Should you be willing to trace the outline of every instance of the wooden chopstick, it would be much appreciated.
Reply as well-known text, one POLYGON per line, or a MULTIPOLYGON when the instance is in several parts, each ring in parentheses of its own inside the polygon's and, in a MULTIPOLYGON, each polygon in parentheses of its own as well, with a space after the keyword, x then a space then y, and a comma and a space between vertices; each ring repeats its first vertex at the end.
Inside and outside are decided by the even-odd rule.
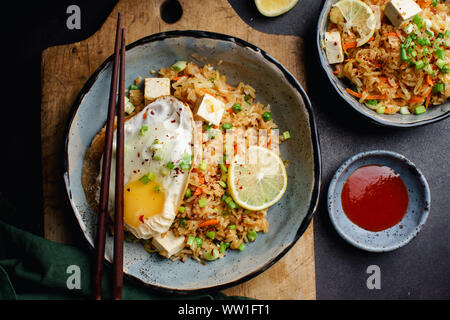
POLYGON ((117 125, 116 172, 115 193, 114 246, 113 280, 113 300, 120 300, 122 297, 123 275, 123 243, 124 239, 123 222, 124 198, 124 112, 125 74, 125 29, 122 28, 121 37, 120 64, 119 91, 119 101, 117 113, 117 125))
POLYGON ((111 80, 109 100, 108 113, 106 127, 104 152, 103 156, 100 197, 96 245, 96 254, 94 274, 94 299, 98 300, 102 300, 102 279, 104 268, 105 240, 106 238, 106 218, 108 207, 109 190, 112 146, 113 133, 114 129, 114 117, 116 108, 117 90, 117 78, 119 62, 119 54, 122 37, 122 16, 119 12, 117 21, 115 47, 113 65, 113 71, 111 80))

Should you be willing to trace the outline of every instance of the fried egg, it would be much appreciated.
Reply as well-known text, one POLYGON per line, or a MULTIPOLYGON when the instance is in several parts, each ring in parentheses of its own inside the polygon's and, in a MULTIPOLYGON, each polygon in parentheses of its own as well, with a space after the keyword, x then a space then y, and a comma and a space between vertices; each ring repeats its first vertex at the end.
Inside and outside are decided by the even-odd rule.
MULTIPOLYGON (((158 99, 146 106, 143 110, 127 120, 124 126, 124 186, 124 229, 130 232, 139 239, 148 239, 168 231, 175 218, 180 203, 187 187, 194 147, 194 125, 192 113, 189 107, 172 96, 166 96, 158 99)), ((113 139, 110 188, 109 193, 109 214, 114 215, 115 184, 116 130, 113 139)))

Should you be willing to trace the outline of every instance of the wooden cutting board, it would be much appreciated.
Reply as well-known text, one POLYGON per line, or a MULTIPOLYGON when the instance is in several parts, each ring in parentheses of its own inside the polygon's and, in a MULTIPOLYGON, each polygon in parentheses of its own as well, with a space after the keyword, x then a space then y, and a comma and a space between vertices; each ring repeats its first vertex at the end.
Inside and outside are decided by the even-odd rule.
MULTIPOLYGON (((262 33, 253 29, 243 22, 226 0, 180 0, 184 14, 176 23, 167 24, 160 17, 160 8, 164 0, 121 0, 100 29, 88 39, 76 43, 48 48, 42 53, 41 70, 42 91, 41 126, 43 174, 44 218, 45 238, 64 243, 72 243, 78 227, 74 222, 72 209, 67 205, 63 181, 64 133, 70 111, 75 100, 85 82, 103 61, 113 53, 115 28, 117 13, 122 12, 127 35, 127 43, 133 42, 145 36, 162 31, 195 29, 223 33, 238 37, 256 45, 266 51, 285 66, 299 81, 305 87, 305 80, 303 52, 303 39, 295 36, 273 35, 262 33)), ((255 278, 237 286, 224 290, 227 295, 241 295, 259 299, 316 299, 313 228, 312 223, 292 249, 276 264, 255 278)))

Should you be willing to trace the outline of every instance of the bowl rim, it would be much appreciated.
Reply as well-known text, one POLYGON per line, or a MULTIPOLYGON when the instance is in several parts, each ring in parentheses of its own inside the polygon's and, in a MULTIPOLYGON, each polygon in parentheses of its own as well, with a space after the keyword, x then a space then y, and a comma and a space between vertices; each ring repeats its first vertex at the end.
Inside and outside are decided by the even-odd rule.
MULTIPOLYGON (((346 241, 356 247, 363 250, 376 253, 387 252, 395 250, 404 246, 417 236, 423 227, 427 220, 429 215, 431 204, 431 197, 429 185, 425 177, 419 168, 412 162, 404 156, 396 152, 385 150, 370 150, 358 153, 352 156, 343 162, 335 172, 329 185, 327 196, 327 204, 329 217, 337 233, 346 241), (412 171, 423 186, 424 194, 424 201, 427 205, 423 209, 420 214, 421 218, 414 232, 408 234, 406 239, 388 247, 365 246, 361 244, 353 239, 352 235, 343 231, 335 219, 335 215, 340 214, 346 214, 342 212, 336 213, 333 197, 335 195, 337 183, 346 169, 351 165, 362 159, 374 156, 379 157, 388 157, 396 161, 400 161, 406 164, 411 171, 412 171)), ((360 227, 350 221, 350 223, 360 228, 360 227)))
POLYGON ((328 79, 332 86, 338 94, 350 107, 361 115, 366 119, 374 123, 385 127, 400 128, 404 128, 417 127, 429 124, 440 121, 450 116, 450 109, 442 114, 429 119, 422 120, 410 123, 397 123, 379 118, 374 114, 366 113, 362 112, 359 107, 364 106, 355 99, 352 99, 355 101, 350 101, 341 91, 336 84, 335 81, 342 81, 335 77, 335 75, 331 74, 325 66, 329 63, 325 60, 323 51, 320 44, 321 32, 320 26, 323 19, 327 17, 325 14, 325 8, 328 3, 336 0, 325 0, 323 2, 319 17, 317 21, 316 30, 316 46, 322 71, 325 73, 328 79))
MULTIPOLYGON (((292 87, 298 91, 303 99, 308 118, 311 134, 311 140, 313 156, 314 172, 310 203, 306 214, 297 231, 293 240, 276 256, 253 271, 241 277, 226 283, 205 287, 193 289, 181 289, 173 288, 147 283, 133 275, 124 272, 124 277, 161 292, 166 293, 182 294, 186 295, 191 294, 202 294, 225 289, 240 284, 253 278, 260 274, 269 268, 284 256, 295 244, 303 234, 309 225, 318 207, 320 193, 322 169, 319 137, 315 118, 311 102, 304 89, 294 76, 279 62, 266 52, 255 45, 236 37, 224 34, 207 31, 197 30, 172 30, 153 34, 134 41, 126 46, 126 50, 149 43, 177 37, 208 38, 208 39, 231 42, 245 48, 248 48, 261 54, 265 60, 272 64, 281 72, 292 87)), ((111 55, 95 70, 85 83, 72 106, 67 122, 65 130, 64 153, 64 168, 63 178, 66 191, 66 201, 73 211, 76 219, 83 234, 84 239, 88 244, 88 246, 93 252, 94 248, 88 239, 83 229, 81 222, 75 213, 75 208, 71 199, 71 191, 69 173, 69 155, 70 131, 75 117, 82 102, 102 71, 107 68, 112 61, 114 55, 111 55)), ((111 263, 105 258, 106 264, 111 266, 111 263)))

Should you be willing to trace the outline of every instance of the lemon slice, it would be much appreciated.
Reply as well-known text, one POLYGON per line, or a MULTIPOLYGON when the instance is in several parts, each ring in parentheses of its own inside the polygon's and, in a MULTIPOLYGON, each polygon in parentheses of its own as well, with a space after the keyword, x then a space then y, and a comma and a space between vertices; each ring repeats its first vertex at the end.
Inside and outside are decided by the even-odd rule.
POLYGON ((299 0, 255 0, 255 3, 257 8, 262 15, 269 17, 273 17, 278 16, 288 11, 293 8, 298 1, 299 0))
POLYGON ((287 177, 285 167, 280 157, 275 153, 267 149, 257 146, 253 146, 248 149, 248 161, 244 162, 237 156, 235 156, 228 170, 228 189, 233 199, 239 206, 252 211, 262 210, 269 207, 278 201, 283 195, 286 190, 287 184, 287 177))
POLYGON ((338 8, 341 12, 345 20, 344 32, 348 32, 353 27, 358 33, 360 38, 357 41, 357 47, 361 46, 369 41, 369 39, 373 36, 376 26, 376 19, 374 14, 372 10, 368 5, 363 2, 359 0, 340 0, 333 6, 338 8))

